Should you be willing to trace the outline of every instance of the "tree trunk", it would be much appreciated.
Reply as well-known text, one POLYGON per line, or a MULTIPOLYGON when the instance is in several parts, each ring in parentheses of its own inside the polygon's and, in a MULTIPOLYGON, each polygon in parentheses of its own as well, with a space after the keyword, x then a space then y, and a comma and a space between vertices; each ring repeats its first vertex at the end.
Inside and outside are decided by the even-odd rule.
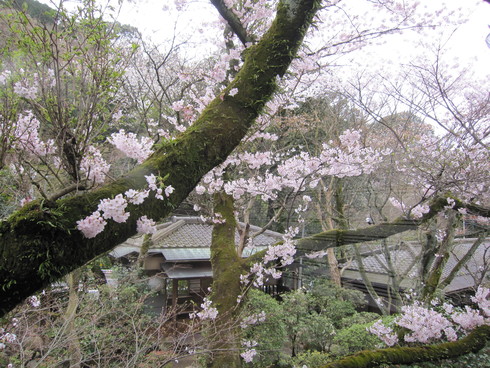
POLYGON ((299 47, 315 13, 319 9, 321 0, 289 0, 280 2, 276 18, 259 43, 248 48, 244 55, 244 63, 236 77, 218 98, 211 102, 192 126, 174 140, 160 144, 153 155, 142 164, 120 179, 88 194, 55 201, 33 201, 4 221, 0 225, 0 317, 28 296, 101 254, 108 251, 136 233, 136 220, 143 215, 158 220, 166 216, 183 201, 207 172, 224 161, 244 136, 276 89, 276 78, 285 74, 299 47), (91 239, 85 238, 76 228, 76 222, 95 211, 101 199, 113 197, 130 189, 140 190, 147 187, 145 176, 151 173, 165 177, 165 185, 172 185, 175 189, 169 200, 161 201, 152 197, 139 206, 128 205, 131 215, 127 222, 121 224, 110 221, 102 233, 91 239), (232 88, 238 91, 233 97, 227 94, 232 88))
POLYGON ((453 244, 458 217, 457 212, 453 210, 449 211, 445 234, 437 250, 433 264, 426 278, 425 284, 422 290, 422 299, 429 303, 432 300, 437 290, 438 290, 444 268, 449 258, 451 248, 453 244))
POLYGON ((144 237, 143 242, 138 255, 137 265, 140 270, 144 268, 144 262, 147 255, 149 249, 152 243, 152 234, 145 234, 144 237))
POLYGON ((75 321, 77 311, 79 303, 78 290, 81 273, 81 269, 77 269, 66 276, 66 280, 69 288, 69 298, 67 308, 64 315, 65 325, 66 326, 65 333, 66 337, 68 340, 68 350, 70 362, 70 367, 77 368, 81 368, 82 355, 79 338, 76 330, 75 321))
POLYGON ((237 226, 234 214, 234 202, 232 197, 223 192, 214 194, 214 213, 219 214, 226 222, 213 225, 211 249, 211 259, 213 274, 212 300, 214 305, 218 310, 217 328, 219 332, 218 341, 213 342, 211 348, 213 356, 209 367, 218 368, 224 367, 235 368, 241 367, 241 362, 239 354, 240 343, 239 332, 234 324, 239 305, 237 299, 241 292, 240 278, 242 261, 236 253, 235 236, 237 226))

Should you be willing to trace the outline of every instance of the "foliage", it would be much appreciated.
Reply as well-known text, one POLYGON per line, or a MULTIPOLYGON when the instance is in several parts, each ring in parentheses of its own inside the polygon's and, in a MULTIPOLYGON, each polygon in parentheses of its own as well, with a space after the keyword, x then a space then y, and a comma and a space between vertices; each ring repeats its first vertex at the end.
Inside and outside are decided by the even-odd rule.
POLYGON ((340 328, 343 319, 356 313, 356 308, 362 306, 365 302, 363 293, 359 291, 341 287, 335 285, 326 279, 316 279, 313 283, 310 291, 312 307, 319 313, 327 315, 332 320, 335 327, 340 328))
POLYGON ((364 324, 376 321, 380 318, 379 314, 370 312, 360 312, 353 314, 354 315, 342 319, 339 324, 341 329, 349 327, 355 324, 364 324))
MULTIPOLYGON (((258 291, 252 291, 246 310, 252 315, 265 311, 267 316, 265 323, 259 323, 247 327, 245 335, 247 340, 256 341, 258 350, 263 351, 257 366, 266 366, 279 358, 281 349, 284 348, 284 340, 288 341, 293 357, 301 352, 309 351, 329 352, 331 347, 342 328, 359 321, 364 323, 379 318, 379 315, 369 313, 357 314, 354 303, 361 304, 361 298, 358 292, 333 286, 326 280, 319 280, 312 285, 312 290, 298 290, 283 294, 281 303, 276 301, 270 297, 258 291), (269 320, 268 309, 273 319, 269 320), (339 297, 345 298, 343 300, 334 299, 339 297), (352 323, 347 322, 352 317, 352 323)), ((350 338, 355 339, 352 332, 347 331, 342 334, 342 341, 338 340, 337 344, 350 344, 350 338)), ((365 336, 377 342, 366 330, 365 336)), ((347 353, 349 348, 342 350, 347 353)), ((359 336, 364 334, 356 332, 359 336)))
POLYGON ((250 290, 247 296, 247 301, 244 310, 251 315, 258 313, 265 312, 265 321, 261 323, 248 326, 245 330, 244 337, 246 340, 257 341, 259 349, 257 356, 253 359, 252 367, 267 367, 277 362, 281 354, 286 336, 286 327, 283 321, 282 307, 274 298, 258 290, 250 290))
POLYGON ((336 346, 335 354, 341 356, 351 354, 363 350, 375 349, 380 344, 379 339, 368 331, 366 330, 373 323, 366 323, 364 324, 352 324, 351 326, 338 331, 333 340, 333 342, 336 346))
POLYGON ((296 368, 301 368, 305 366, 308 367, 319 367, 332 361, 334 359, 328 354, 323 353, 316 351, 308 351, 297 354, 297 356, 287 361, 287 367, 296 368))
POLYGON ((64 315, 68 302, 65 289, 61 288, 48 290, 41 297, 40 307, 34 307, 28 302, 16 309, 10 319, 1 324, 17 336, 15 341, 7 345, 5 349, 0 351, 0 366, 6 366, 8 362, 23 365, 31 361, 46 367, 53 367, 71 360, 70 349, 73 343, 79 344, 81 352, 81 362, 70 362, 90 366, 118 367, 122 365, 135 366, 151 358, 147 353, 152 350, 163 350, 170 349, 170 361, 175 355, 173 347, 165 339, 173 319, 172 315, 148 315, 145 300, 154 296, 145 283, 138 280, 134 274, 123 270, 114 273, 118 280, 117 286, 102 285, 97 287, 97 281, 88 273, 83 277, 85 286, 90 292, 78 291, 79 302, 74 329, 68 329, 64 315), (39 361, 39 353, 45 356, 39 361))
POLYGON ((0 1, 0 5, 14 7, 26 10, 27 14, 38 21, 43 24, 48 24, 54 22, 55 12, 52 8, 35 0, 3 0, 5 1, 0 1))

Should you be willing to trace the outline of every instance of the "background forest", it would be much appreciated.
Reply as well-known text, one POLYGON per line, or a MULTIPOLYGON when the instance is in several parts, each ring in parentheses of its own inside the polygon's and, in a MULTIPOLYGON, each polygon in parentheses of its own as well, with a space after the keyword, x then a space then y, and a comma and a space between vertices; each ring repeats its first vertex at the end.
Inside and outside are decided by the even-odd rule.
POLYGON ((122 5, 88 0, 73 3, 65 1, 49 6, 33 1, 0 1, 0 214, 0 367, 344 367, 405 366, 490 367, 488 344, 490 309, 488 282, 490 206, 490 96, 488 79, 448 57, 444 33, 465 23, 469 10, 490 8, 483 0, 458 9, 443 6, 433 11, 418 3, 409 4, 395 0, 369 1, 355 9, 343 1, 211 1, 216 19, 198 22, 194 3, 183 1, 166 4, 164 11, 192 18, 197 28, 182 32, 176 19, 173 33, 163 43, 149 39, 136 28, 116 21, 122 5), (195 216, 213 227, 210 250, 213 284, 190 314, 184 305, 154 309, 153 300, 167 290, 156 289, 145 265, 158 227, 172 216, 195 216), (428 51, 394 68, 368 69, 347 60, 395 34, 410 34, 428 51), (110 255, 112 249, 137 233, 144 239, 138 256, 130 264, 110 255), (245 258, 245 250, 268 229, 282 234, 282 241, 245 258), (279 293, 266 294, 272 284, 282 288, 279 293))

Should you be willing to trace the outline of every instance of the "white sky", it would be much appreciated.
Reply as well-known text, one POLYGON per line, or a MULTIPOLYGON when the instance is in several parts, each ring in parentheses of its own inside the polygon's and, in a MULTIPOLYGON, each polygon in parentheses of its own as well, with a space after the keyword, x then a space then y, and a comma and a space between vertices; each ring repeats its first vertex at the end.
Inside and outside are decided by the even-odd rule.
MULTIPOLYGON (((131 24, 139 29, 145 36, 149 37, 157 43, 163 44, 174 35, 174 29, 184 39, 188 41, 190 46, 189 52, 201 54, 203 51, 204 37, 211 38, 207 48, 212 47, 212 37, 219 36, 219 31, 211 35, 206 30, 210 29, 210 25, 218 20, 217 13, 208 0, 195 0, 185 1, 189 4, 185 12, 175 12, 175 0, 125 0, 118 18, 121 23, 131 24)), ((446 44, 445 49, 450 58, 457 58, 462 66, 472 65, 472 69, 482 78, 489 78, 490 50, 485 43, 485 38, 490 32, 490 5, 482 0, 477 1, 475 6, 473 1, 449 0, 442 1, 420 0, 421 6, 427 6, 429 11, 438 7, 455 8, 462 7, 470 13, 468 22, 457 29, 446 44)), ((366 60, 369 60, 371 66, 375 68, 386 68, 387 60, 397 64, 401 62, 408 61, 425 50, 418 44, 429 40, 413 36, 390 36, 383 45, 369 48, 353 55, 343 61, 349 63, 358 64, 366 67, 366 60)), ((445 31, 445 35, 441 37, 435 33, 427 37, 436 44, 447 40, 454 29, 453 25, 445 31)), ((52 4, 54 0, 39 0, 45 3, 52 4)))

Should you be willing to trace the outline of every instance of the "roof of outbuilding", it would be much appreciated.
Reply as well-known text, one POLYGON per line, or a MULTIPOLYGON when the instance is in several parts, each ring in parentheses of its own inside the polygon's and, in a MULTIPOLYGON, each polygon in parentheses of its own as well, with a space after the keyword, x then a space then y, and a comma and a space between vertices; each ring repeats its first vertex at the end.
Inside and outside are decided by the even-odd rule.
MULTIPOLYGON (((148 253, 162 253, 168 260, 198 260, 209 259, 210 254, 209 249, 211 244, 212 230, 213 226, 205 222, 198 217, 172 217, 170 221, 157 225, 157 230, 152 236, 152 243, 148 253)), ((244 250, 243 255, 247 256, 279 241, 283 236, 279 233, 268 230, 253 238, 244 250)), ((136 235, 117 246, 110 254, 116 258, 121 257, 134 252, 138 252, 143 242, 144 235, 136 235)), ((251 234, 260 230, 260 228, 255 226, 250 226, 251 234)), ((234 241, 238 242, 240 238, 237 230, 234 241)))
MULTIPOLYGON (((413 287, 412 283, 418 276, 418 269, 422 248, 418 245, 405 242, 401 247, 390 250, 390 258, 396 273, 404 278, 401 287, 413 287)), ((466 266, 461 268, 454 280, 445 289, 446 293, 474 286, 475 281, 474 276, 477 275, 488 260, 488 252, 490 249, 490 241, 487 240, 480 245, 471 258, 467 261, 466 266)), ((387 283, 388 263, 385 255, 381 252, 372 252, 363 255, 363 261, 364 269, 368 274, 372 282, 387 283)), ((448 276, 451 271, 469 250, 472 245, 474 240, 465 239, 456 243, 444 268, 441 277, 443 279, 448 276)), ((342 265, 345 269, 343 276, 347 278, 360 279, 359 264, 354 260, 342 265)))

